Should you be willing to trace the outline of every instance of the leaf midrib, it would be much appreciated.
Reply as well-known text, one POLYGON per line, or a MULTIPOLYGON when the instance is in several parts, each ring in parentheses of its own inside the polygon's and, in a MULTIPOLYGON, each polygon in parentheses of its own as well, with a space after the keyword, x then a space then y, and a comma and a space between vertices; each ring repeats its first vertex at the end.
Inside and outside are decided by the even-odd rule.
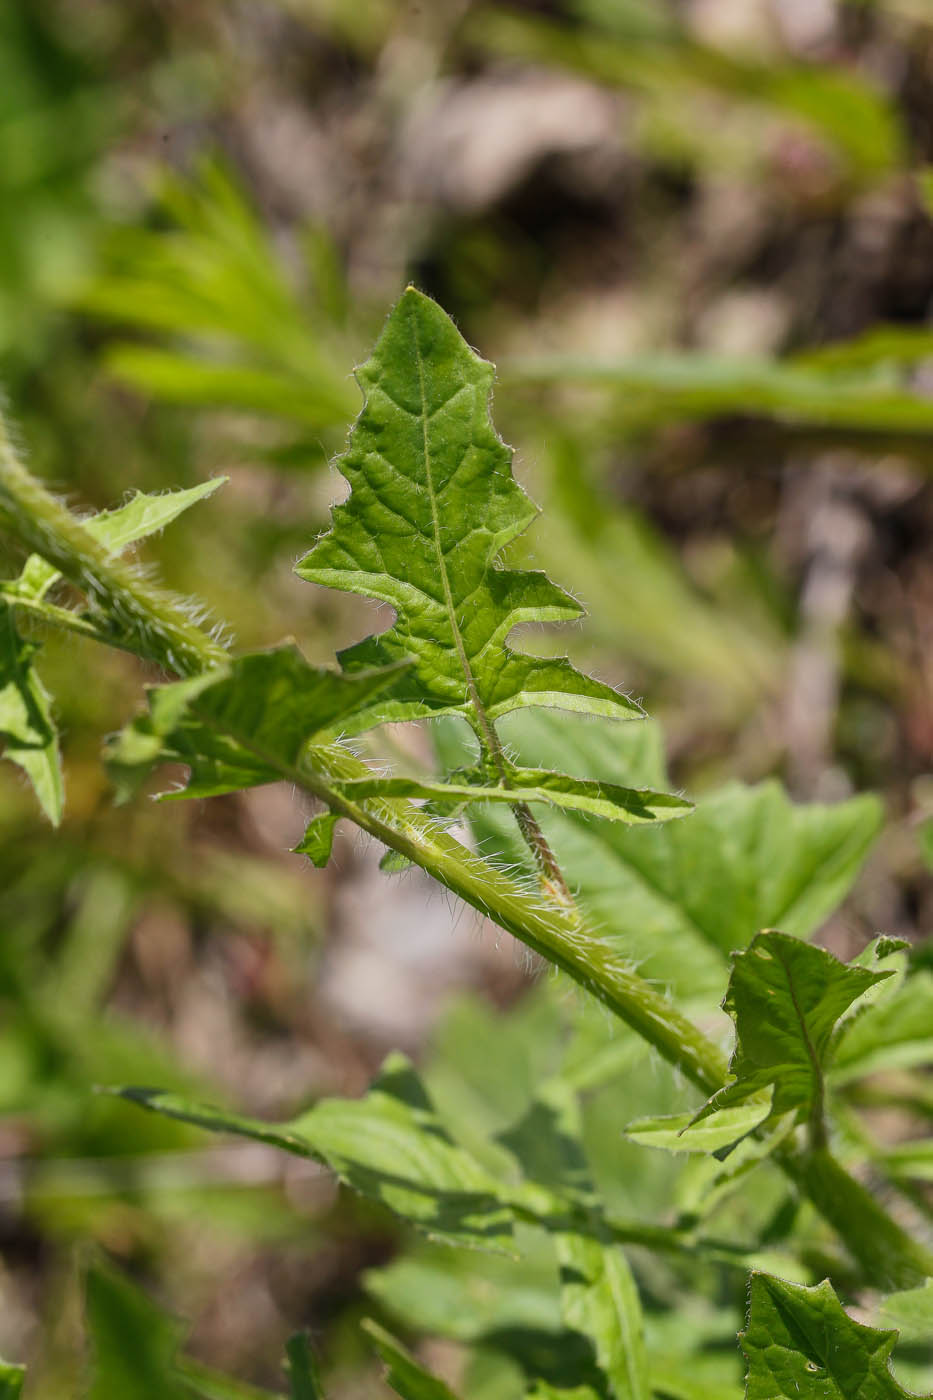
POLYGON ((497 735, 481 701, 475 679, 456 616, 445 554, 441 546, 439 514, 433 476, 428 430, 429 411, 425 383, 424 365, 416 319, 411 315, 409 319, 417 369, 421 407, 420 418, 421 426, 426 488, 430 508, 433 540, 440 571, 445 606, 456 650, 464 675, 470 700, 474 708, 481 732, 479 736, 503 783, 507 780, 502 750, 497 735))

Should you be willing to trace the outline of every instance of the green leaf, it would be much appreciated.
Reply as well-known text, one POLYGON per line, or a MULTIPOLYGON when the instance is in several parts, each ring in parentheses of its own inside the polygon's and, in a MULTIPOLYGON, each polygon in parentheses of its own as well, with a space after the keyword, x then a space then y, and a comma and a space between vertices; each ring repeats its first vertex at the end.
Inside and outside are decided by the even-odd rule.
POLYGON ((815 1287, 798 1286, 758 1272, 751 1274, 748 1324, 738 1338, 748 1363, 746 1400, 856 1400, 910 1400, 908 1393, 895 1380, 887 1364, 898 1334, 857 1324, 844 1311, 828 1279, 815 1287))
POLYGON ((3 742, 3 755, 23 769, 33 787, 43 811, 55 826, 59 823, 63 811, 64 789, 57 733, 51 714, 50 700, 32 663, 38 647, 22 638, 16 628, 11 607, 0 599, 0 738, 3 742))
POLYGON ((376 1350, 386 1367, 386 1381, 404 1400, 455 1400, 454 1394, 445 1383, 422 1367, 401 1344, 384 1329, 372 1320, 366 1319, 361 1324, 362 1328, 370 1337, 376 1350))
MULTIPOLYGON (((729 952, 745 947, 760 928, 779 927, 800 938, 811 934, 847 893, 881 827, 882 809, 875 797, 862 796, 837 805, 793 805, 776 781, 750 787, 732 782, 701 800, 687 821, 637 828, 589 820, 580 813, 542 811, 539 820, 588 921, 617 951, 685 997, 698 1000, 723 996, 729 952)), ((618 726, 528 711, 505 720, 502 734, 518 762, 534 767, 544 762, 590 778, 662 788, 666 782, 659 732, 654 723, 618 726)), ((469 809, 478 848, 506 864, 529 864, 509 814, 488 806, 469 809)), ((468 756, 452 726, 442 726, 436 736, 444 769, 458 769, 468 756)))
POLYGON ((291 1400, 322 1400, 323 1392, 317 1367, 308 1339, 302 1332, 292 1336, 286 1344, 287 1368, 290 1384, 291 1400))
POLYGON ((724 1006, 736 1024, 736 1047, 729 1067, 735 1080, 712 1097, 697 1116, 698 1123, 715 1111, 745 1103, 753 1095, 773 1086, 772 1113, 778 1116, 794 1109, 822 1124, 825 1060, 836 1021, 858 996, 891 973, 874 973, 863 967, 843 964, 827 951, 774 931, 758 934, 745 952, 736 953, 724 1006))
POLYGON ((211 1130, 247 1136, 297 1155, 320 1160, 356 1191, 379 1201, 432 1236, 452 1242, 501 1246, 511 1234, 509 1210, 499 1202, 499 1183, 466 1152, 455 1143, 435 1111, 410 1063, 402 1055, 392 1054, 363 1100, 325 1099, 295 1119, 283 1124, 270 1124, 204 1106, 158 1090, 130 1088, 118 1091, 126 1098, 146 1108, 211 1130))
POLYGON ((293 849, 293 853, 307 855, 315 867, 324 868, 331 858, 335 828, 339 817, 332 813, 323 813, 313 818, 309 823, 302 839, 293 849))
POLYGON ((341 784, 339 790, 351 799, 380 796, 434 799, 461 799, 474 802, 541 803, 610 820, 635 825, 676 819, 693 810, 693 805, 682 798, 646 789, 627 788, 614 784, 579 778, 542 769, 522 769, 504 760, 502 786, 488 786, 477 773, 477 781, 430 781, 413 777, 365 778, 341 784))
POLYGON ((9 1364, 0 1360, 0 1400, 19 1400, 25 1380, 26 1374, 25 1367, 9 1364))
POLYGON ((190 766, 188 786, 171 796, 204 797, 292 777, 307 745, 320 733, 394 682, 402 666, 350 675, 311 666, 294 646, 286 645, 271 651, 244 654, 225 666, 190 679, 148 690, 149 713, 128 726, 108 748, 108 765, 119 787, 131 790, 159 761, 177 761, 190 766))
POLYGON ((520 622, 574 619, 582 608, 543 574, 510 570, 498 563, 499 552, 529 525, 538 512, 511 476, 510 453, 493 429, 487 411, 494 370, 470 350, 440 306, 410 287, 390 316, 371 359, 357 371, 366 401, 340 466, 352 489, 348 501, 332 510, 332 526, 297 566, 301 578, 389 603, 396 611, 395 625, 339 654, 347 672, 414 657, 412 669, 353 722, 357 731, 379 722, 448 714, 461 715, 471 724, 494 782, 502 776, 496 765, 501 749, 493 727, 499 716, 520 707, 543 704, 618 718, 640 714, 640 708, 608 686, 580 674, 567 659, 543 660, 510 649, 507 636, 520 622))

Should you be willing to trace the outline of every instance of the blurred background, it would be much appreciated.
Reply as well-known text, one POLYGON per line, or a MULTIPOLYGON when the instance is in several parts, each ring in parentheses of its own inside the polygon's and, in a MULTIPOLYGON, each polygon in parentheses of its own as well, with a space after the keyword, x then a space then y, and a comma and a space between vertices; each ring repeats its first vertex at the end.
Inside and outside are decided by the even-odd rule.
MULTIPOLYGON (((225 474, 230 483, 139 552, 175 590, 201 598, 244 648, 295 637, 314 662, 383 624, 365 602, 310 587, 291 573, 344 486, 331 464, 360 405, 352 373, 408 279, 437 298, 499 372, 494 413, 523 483, 545 512, 518 548, 586 603, 587 622, 527 643, 557 649, 639 698, 662 723, 674 785, 699 798, 729 780, 780 776, 795 799, 832 802, 868 788, 883 795, 888 821, 865 875, 823 937, 847 953, 877 929, 917 938, 933 910, 933 327, 933 7, 924 0, 84 0, 6 0, 0 10, 0 379, 35 470, 83 510, 225 474)), ((507 940, 413 874, 387 879, 371 846, 346 832, 323 873, 289 855, 309 813, 293 791, 273 787, 202 803, 115 807, 99 758, 102 740, 136 711, 143 677, 134 660, 44 635, 40 665, 63 735, 68 810, 53 834, 15 767, 0 770, 0 1239, 0 1355, 31 1362, 36 1396, 73 1394, 82 1354, 78 1276, 90 1249, 117 1259, 188 1326, 192 1353, 255 1382, 275 1383, 284 1336, 309 1326, 337 1396, 367 1395, 376 1383, 356 1333, 368 1272, 393 1259, 401 1232, 309 1165, 284 1162, 257 1145, 223 1145, 90 1094, 93 1084, 135 1081, 187 1088, 253 1113, 283 1117, 324 1093, 359 1093, 393 1045, 435 1064, 505 1025, 535 1025, 536 972, 507 940)), ((23 560, 1 543, 8 577, 23 560)))

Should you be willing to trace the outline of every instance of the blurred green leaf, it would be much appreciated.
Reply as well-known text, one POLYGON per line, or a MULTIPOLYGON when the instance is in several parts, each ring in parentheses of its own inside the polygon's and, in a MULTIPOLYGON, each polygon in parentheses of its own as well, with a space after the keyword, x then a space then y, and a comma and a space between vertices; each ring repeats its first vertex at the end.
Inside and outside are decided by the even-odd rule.
POLYGON ((508 1211, 499 1201, 499 1183, 454 1142, 434 1110, 413 1068, 402 1055, 392 1054, 368 1093, 362 1100, 325 1099, 291 1122, 279 1125, 265 1123, 196 1104, 157 1090, 126 1088, 121 1095, 146 1108, 209 1129, 253 1138, 291 1153, 320 1160, 352 1188, 379 1201, 434 1237, 477 1245, 501 1246, 512 1232, 508 1211))
POLYGON ((291 1392, 291 1400, 321 1400, 323 1392, 315 1360, 307 1337, 302 1332, 292 1336, 286 1344, 287 1366, 291 1392))
POLYGON ((0 1400, 19 1400, 26 1375, 25 1367, 16 1366, 0 1361, 0 1400))

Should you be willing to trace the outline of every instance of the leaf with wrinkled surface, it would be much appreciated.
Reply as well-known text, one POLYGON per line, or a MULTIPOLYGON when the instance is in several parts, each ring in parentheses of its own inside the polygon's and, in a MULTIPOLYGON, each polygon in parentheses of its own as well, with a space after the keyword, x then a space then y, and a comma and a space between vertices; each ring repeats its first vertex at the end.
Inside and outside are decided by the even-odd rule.
POLYGON ((898 1384, 887 1365, 898 1334, 863 1326, 847 1316, 828 1280, 813 1288, 792 1284, 762 1273, 753 1273, 750 1282, 750 1302, 747 1326, 738 1338, 748 1363, 746 1400, 857 1400, 911 1400, 910 1394, 898 1384))
POLYGON ((824 1067, 832 1033, 839 1018, 857 997, 889 974, 842 963, 827 951, 775 931, 758 934, 746 951, 736 954, 724 1006, 736 1025, 736 1046, 729 1069, 735 1079, 712 1097, 696 1117, 699 1123, 713 1112, 745 1103, 752 1096, 773 1086, 772 1113, 778 1116, 795 1109, 803 1115, 822 1105, 824 1067))
POLYGON ((365 402, 340 466, 352 489, 348 500, 332 510, 332 527, 297 565, 301 578, 389 603, 397 612, 393 627, 340 653, 341 665, 349 672, 414 657, 412 669, 353 722, 357 730, 385 721, 457 713, 472 725, 486 763, 493 763, 499 745, 491 728, 500 716, 519 707, 543 704, 620 718, 641 714, 640 708, 608 686, 579 673, 567 659, 544 660, 510 649, 507 636, 520 622, 569 620, 581 616, 580 604, 540 573, 513 571, 496 562, 502 549, 531 523, 538 511, 511 476, 510 452, 495 433, 487 413, 494 369, 471 351, 448 316, 427 297, 410 287, 390 316, 371 359, 357 371, 365 402))
POLYGON ((252 1138, 297 1155, 320 1160, 356 1191, 375 1199, 432 1236, 451 1242, 499 1247, 508 1241, 511 1231, 510 1213, 498 1198, 499 1184, 470 1154, 456 1144, 435 1111, 413 1067, 401 1054, 391 1054, 366 1096, 361 1099, 323 1099, 306 1113, 285 1124, 271 1124, 197 1104, 157 1090, 129 1088, 120 1091, 124 1097, 153 1111, 212 1130, 252 1138))

